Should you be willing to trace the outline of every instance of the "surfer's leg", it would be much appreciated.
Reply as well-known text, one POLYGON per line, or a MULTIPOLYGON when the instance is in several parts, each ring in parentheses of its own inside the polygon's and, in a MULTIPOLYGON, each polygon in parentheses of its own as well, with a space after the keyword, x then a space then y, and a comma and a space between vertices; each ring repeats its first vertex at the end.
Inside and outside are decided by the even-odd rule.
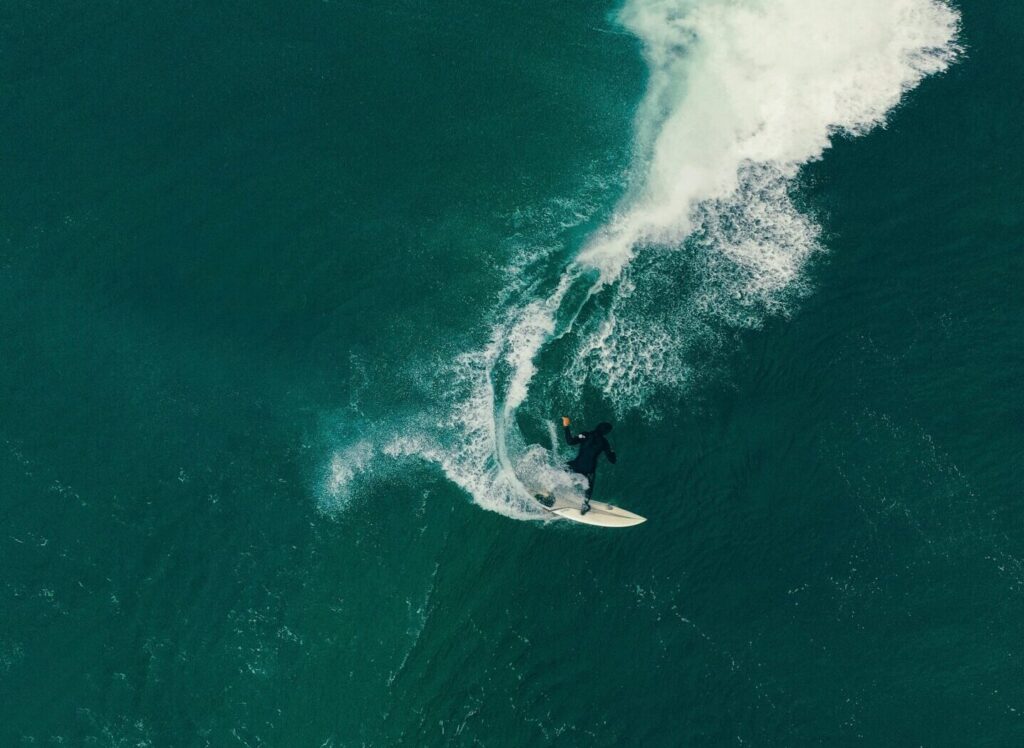
POLYGON ((584 474, 587 480, 588 485, 585 491, 585 497, 588 502, 591 499, 594 487, 595 479, 595 473, 593 472, 584 474))
POLYGON ((593 490, 595 477, 595 473, 584 473, 588 484, 584 494, 584 501, 580 510, 581 514, 586 514, 590 509, 590 502, 593 490))

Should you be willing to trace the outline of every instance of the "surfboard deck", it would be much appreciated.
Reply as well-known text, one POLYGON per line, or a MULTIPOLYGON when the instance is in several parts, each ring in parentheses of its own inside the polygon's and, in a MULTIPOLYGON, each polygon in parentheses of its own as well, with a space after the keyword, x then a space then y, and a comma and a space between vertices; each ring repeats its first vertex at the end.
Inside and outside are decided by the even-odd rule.
POLYGON ((582 501, 577 499, 538 494, 534 496, 540 506, 556 517, 583 524, 600 527, 617 528, 634 526, 645 522, 646 518, 616 506, 603 502, 591 500, 590 509, 586 514, 581 514, 582 501))

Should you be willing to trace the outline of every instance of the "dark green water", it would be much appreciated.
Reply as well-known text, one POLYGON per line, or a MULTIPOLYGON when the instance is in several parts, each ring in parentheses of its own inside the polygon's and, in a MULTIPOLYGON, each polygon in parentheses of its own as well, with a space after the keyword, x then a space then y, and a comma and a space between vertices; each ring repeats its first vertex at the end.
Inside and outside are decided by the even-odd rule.
MULTIPOLYGON (((0 613, 0 744, 130 746, 639 745, 1024 745, 1024 507, 1020 504, 1024 431, 1024 148, 1021 144, 1024 11, 1013 3, 959 2, 961 58, 907 93, 882 130, 835 137, 834 147, 788 181, 793 202, 820 230, 818 246, 776 298, 728 306, 737 270, 717 271, 715 241, 641 250, 623 282, 636 284, 635 301, 610 302, 618 281, 584 308, 578 329, 539 350, 536 377, 508 432, 549 447, 546 424, 566 410, 581 424, 614 417, 618 465, 601 467, 597 492, 650 518, 638 529, 605 531, 514 518, 483 467, 471 476, 458 358, 484 350, 507 315, 549 296, 566 266, 636 190, 648 65, 608 2, 339 2, 162 4, 8 2, 0 19, 0 613), (575 347, 609 310, 676 333, 655 371, 608 387, 575 347), (439 470, 436 450, 464 460, 439 470)), ((607 342, 613 364, 643 374, 628 345, 657 352, 664 341, 621 328, 607 342)), ((801 120, 779 89, 783 119, 801 120)))

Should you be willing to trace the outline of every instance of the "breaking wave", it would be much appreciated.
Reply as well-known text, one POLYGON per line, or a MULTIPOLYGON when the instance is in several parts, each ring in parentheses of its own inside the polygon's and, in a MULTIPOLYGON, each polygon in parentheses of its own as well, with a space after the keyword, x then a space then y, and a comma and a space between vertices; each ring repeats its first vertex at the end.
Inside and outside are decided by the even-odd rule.
MULTIPOLYGON (((807 290, 801 276, 809 258, 822 249, 820 225, 793 197, 801 167, 822 157, 835 136, 858 137, 881 125, 903 96, 929 75, 944 71, 957 57, 958 13, 940 0, 628 0, 618 15, 620 23, 640 40, 649 70, 648 86, 635 119, 635 153, 625 196, 609 221, 592 234, 557 277, 518 278, 497 310, 487 346, 461 355, 452 366, 443 414, 426 415, 399 437, 383 436, 376 448, 383 457, 424 459, 436 464, 482 507, 522 519, 539 516, 529 493, 573 480, 561 467, 553 431, 551 450, 527 443, 516 419, 531 394, 551 405, 551 391, 568 383, 570 397, 592 386, 619 412, 644 406, 654 390, 684 387, 693 375, 697 350, 712 344, 724 329, 757 326, 807 290), (542 375, 540 361, 553 346, 564 352, 555 370, 542 375)), ((332 478, 339 487, 352 483, 351 462, 341 459, 332 478)), ((358 466, 367 466, 372 447, 360 444, 355 454, 358 466)), ((517 276, 531 272, 537 264, 523 261, 511 268, 517 276)))

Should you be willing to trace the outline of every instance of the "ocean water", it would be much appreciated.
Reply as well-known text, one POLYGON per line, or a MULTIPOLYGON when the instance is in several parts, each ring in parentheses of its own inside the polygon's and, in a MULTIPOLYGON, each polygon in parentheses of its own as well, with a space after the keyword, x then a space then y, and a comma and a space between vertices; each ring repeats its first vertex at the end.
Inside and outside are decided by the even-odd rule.
POLYGON ((64 4, 10 1, 0 16, 0 746, 615 746, 1024 745, 1024 393, 1024 145, 1024 5, 973 0, 495 0, 64 4), (600 466, 596 495, 649 517, 647 524, 616 532, 545 521, 526 486, 570 486, 555 423, 565 413, 580 427, 611 419, 618 464, 600 466))

